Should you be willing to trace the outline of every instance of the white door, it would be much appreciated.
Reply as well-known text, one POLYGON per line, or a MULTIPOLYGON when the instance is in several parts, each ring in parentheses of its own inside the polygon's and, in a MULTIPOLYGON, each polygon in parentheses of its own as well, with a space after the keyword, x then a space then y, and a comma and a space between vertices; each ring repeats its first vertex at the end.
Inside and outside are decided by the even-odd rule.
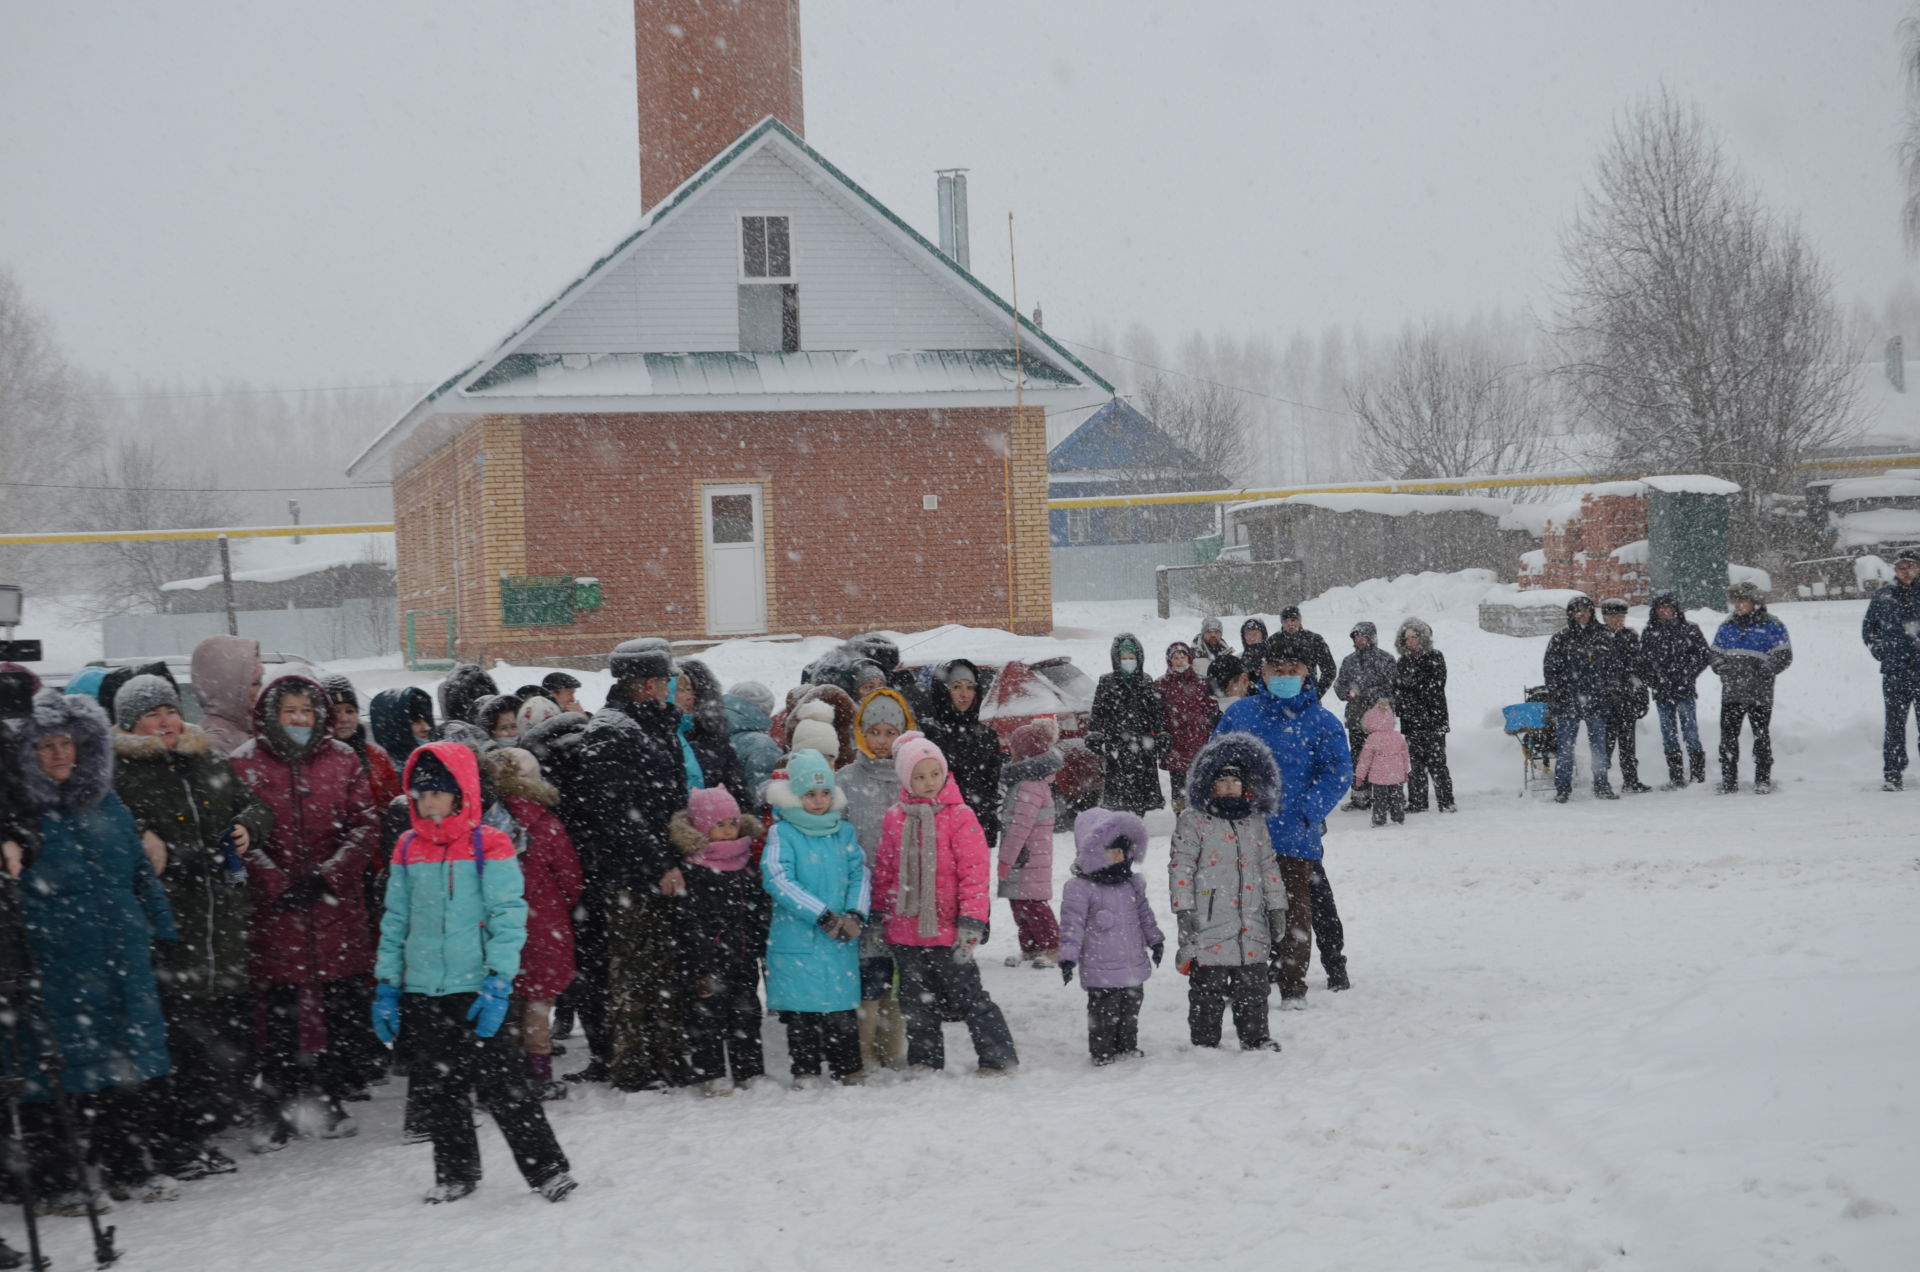
POLYGON ((767 606, 764 551, 764 523, 761 487, 756 484, 702 486, 702 494, 708 633, 715 635, 755 634, 767 632, 767 606))

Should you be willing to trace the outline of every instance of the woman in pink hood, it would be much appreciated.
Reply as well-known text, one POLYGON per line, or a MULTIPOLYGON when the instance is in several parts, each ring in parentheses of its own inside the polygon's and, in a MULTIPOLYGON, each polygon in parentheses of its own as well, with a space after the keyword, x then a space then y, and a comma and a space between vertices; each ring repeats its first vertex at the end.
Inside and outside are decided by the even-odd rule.
POLYGON ((191 656, 191 686, 203 709, 200 726, 217 754, 227 757, 253 736, 253 707, 261 688, 263 669, 257 640, 233 636, 211 636, 198 643, 191 656))
POLYGON ((986 993, 973 953, 987 935, 993 869, 987 842, 977 817, 964 801, 939 747, 917 731, 908 731, 895 742, 891 755, 901 786, 899 799, 885 816, 872 881, 873 918, 881 919, 899 971, 899 995, 907 1026, 909 1071, 923 1073, 944 1068, 941 1002, 965 1019, 983 1076, 1007 1074, 1017 1068, 1017 1053, 1003 1014, 986 993))
POLYGON ((1405 785, 1409 773, 1410 755, 1407 739, 1398 731, 1391 699, 1383 697, 1363 716, 1362 723, 1368 737, 1354 765, 1354 790, 1371 792, 1372 826, 1383 826, 1390 815, 1395 824, 1405 823, 1405 785))

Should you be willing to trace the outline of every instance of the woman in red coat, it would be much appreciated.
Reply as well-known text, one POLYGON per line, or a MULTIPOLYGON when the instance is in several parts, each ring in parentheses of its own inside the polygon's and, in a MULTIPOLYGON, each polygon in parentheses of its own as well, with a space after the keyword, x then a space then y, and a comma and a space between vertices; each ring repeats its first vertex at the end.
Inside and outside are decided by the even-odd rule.
POLYGON ((583 892, 583 876, 577 853, 565 827, 552 810, 560 798, 557 789, 544 779, 535 756, 522 748, 502 748, 486 754, 485 761, 503 806, 526 833, 521 865, 528 912, 525 943, 512 995, 522 1010, 519 1017, 522 1045, 545 1099, 565 1098, 566 1086, 552 1078, 552 1029, 555 1000, 572 982, 576 974, 572 913, 583 892))
POLYGON ((1199 751, 1210 737, 1219 717, 1218 705, 1205 680, 1193 667, 1193 649, 1184 642, 1174 642, 1166 651, 1168 670, 1157 682, 1172 743, 1159 765, 1171 773, 1175 812, 1184 810, 1188 771, 1199 751))
POLYGON ((360 1069, 375 1048, 369 1022, 373 951, 365 905, 365 881, 376 848, 377 820, 369 779, 354 751, 330 736, 327 691, 310 678, 289 674, 264 688, 254 708, 255 735, 230 756, 231 766, 274 815, 274 833, 246 854, 254 903, 250 923, 251 969, 266 1011, 263 1082, 267 1116, 253 1146, 260 1152, 281 1147, 297 1133, 293 1114, 301 1093, 314 1090, 326 1103, 318 1130, 327 1138, 354 1134, 355 1126, 339 1102, 360 1088, 360 1069), (302 1051, 312 1056, 312 1064, 301 1064, 302 1051))

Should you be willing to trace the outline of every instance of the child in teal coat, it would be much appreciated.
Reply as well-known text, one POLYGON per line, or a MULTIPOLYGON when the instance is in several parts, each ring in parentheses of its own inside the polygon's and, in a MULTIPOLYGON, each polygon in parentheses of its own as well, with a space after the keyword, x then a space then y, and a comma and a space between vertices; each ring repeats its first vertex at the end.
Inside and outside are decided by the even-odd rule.
POLYGON ((795 1086, 818 1084, 823 1060, 834 1079, 851 1086, 861 1080, 861 1067, 856 1010, 860 1001, 859 937, 869 911, 870 897, 865 857, 853 828, 844 820, 845 794, 837 788, 831 763, 816 750, 798 750, 789 757, 784 773, 768 783, 765 796, 775 818, 762 859, 762 880, 774 903, 767 948, 767 1001, 786 1026, 795 1086))
POLYGON ((481 1158, 471 1108, 475 1101, 493 1117, 528 1185, 551 1201, 562 1201, 576 1186, 531 1080, 509 1036, 502 1033, 526 935, 524 886, 513 840, 502 831, 481 824, 482 802, 478 763, 473 751, 458 742, 435 742, 410 755, 403 778, 412 828, 398 837, 391 861, 375 971, 374 1030, 389 1045, 403 1031, 409 1036, 410 1111, 428 1131, 433 1144, 436 1186, 424 1199, 430 1203, 452 1202, 473 1193, 481 1176, 481 1158))

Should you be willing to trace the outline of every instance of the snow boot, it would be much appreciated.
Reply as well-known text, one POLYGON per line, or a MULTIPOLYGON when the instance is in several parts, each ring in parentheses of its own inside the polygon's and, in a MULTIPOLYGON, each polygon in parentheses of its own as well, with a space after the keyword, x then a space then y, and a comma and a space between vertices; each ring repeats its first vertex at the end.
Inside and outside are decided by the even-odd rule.
POLYGON ((477 1189, 477 1181, 469 1180, 455 1180, 436 1184, 422 1199, 427 1204, 444 1204, 459 1200, 472 1194, 477 1189))
POLYGON ((558 1081, 553 1076, 551 1055, 528 1054, 526 1058, 534 1080, 534 1092, 537 1098, 543 1102, 567 1098, 569 1088, 564 1082, 558 1081))
POLYGON ((1706 765, 1706 755, 1704 751, 1697 750, 1689 752, 1689 758, 1691 769, 1691 780, 1695 783, 1703 783, 1707 780, 1706 765))
POLYGON ((1769 775, 1757 775, 1753 787, 1753 793, 1757 795, 1766 795, 1772 793, 1773 787, 1769 775))
MULTIPOLYGON (((7 1244, 4 1240, 0 1240, 0 1269, 16 1269, 24 1267, 27 1261, 27 1255, 7 1244)), ((47 1265, 42 1263, 42 1268, 47 1265)))
POLYGON ((1271 1038, 1254 1043, 1242 1045, 1242 1051, 1260 1051, 1277 1053, 1282 1051, 1281 1044, 1271 1038))
POLYGON ((1351 988, 1351 984, 1344 961, 1335 967, 1327 970, 1326 985, 1330 992, 1340 992, 1351 988))
POLYGON ((564 1171, 552 1176, 534 1189, 549 1202, 557 1203, 567 1198, 578 1186, 577 1181, 564 1171))
POLYGON ((1567 804, 1570 800, 1570 792, 1564 791, 1556 791, 1553 798, 1556 804, 1567 804))
POLYGON ((1903 787, 1903 778, 1901 772, 1889 772, 1884 775, 1882 790, 1886 792, 1900 792, 1903 787))
POLYGON ((875 1043, 877 1056, 886 1067, 896 1070, 907 1068, 907 1036, 905 1020, 895 996, 891 991, 878 1005, 875 1043))
POLYGON ((1676 750, 1665 751, 1669 780, 1661 789, 1668 791, 1683 789, 1688 784, 1683 752, 1676 750))
POLYGON ((1617 800, 1621 797, 1608 784, 1597 784, 1594 789, 1595 798, 1603 800, 1617 800))

